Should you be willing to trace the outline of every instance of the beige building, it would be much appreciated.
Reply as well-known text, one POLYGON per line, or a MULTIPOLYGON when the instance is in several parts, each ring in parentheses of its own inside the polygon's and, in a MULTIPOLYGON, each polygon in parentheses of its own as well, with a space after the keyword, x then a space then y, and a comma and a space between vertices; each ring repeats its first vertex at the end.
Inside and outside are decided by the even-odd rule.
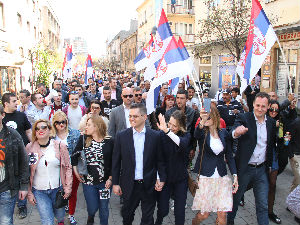
MULTIPOLYGON (((173 34, 177 39, 180 35, 184 42, 187 47, 194 45, 195 41, 195 31, 194 33, 195 25, 195 0, 178 0, 172 9, 170 0, 161 0, 162 6, 165 12, 169 22, 173 34)), ((140 51, 142 47, 144 47, 150 39, 150 35, 153 30, 153 28, 157 26, 156 22, 159 20, 160 12, 156 12, 158 7, 155 5, 157 1, 153 0, 146 0, 137 8, 138 16, 138 50, 140 51)))
POLYGON ((15 1, 9 0, 0 0, 0 92, 1 96, 5 91, 18 91, 22 88, 31 89, 30 80, 32 72, 32 64, 30 54, 32 50, 40 44, 56 49, 60 46, 60 26, 48 1, 44 0, 19 0, 17 5, 15 1))
POLYGON ((120 57, 120 67, 122 71, 134 72, 135 71, 134 60, 136 58, 137 50, 137 31, 135 32, 123 40, 120 45, 121 56, 120 57))

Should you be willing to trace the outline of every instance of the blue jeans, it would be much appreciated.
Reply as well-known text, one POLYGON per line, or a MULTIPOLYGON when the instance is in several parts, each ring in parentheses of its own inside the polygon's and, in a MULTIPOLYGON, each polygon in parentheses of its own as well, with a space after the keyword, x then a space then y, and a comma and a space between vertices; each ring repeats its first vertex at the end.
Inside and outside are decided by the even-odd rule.
POLYGON ((17 203, 17 207, 20 208, 28 206, 27 205, 27 199, 25 198, 24 200, 20 200, 18 197, 17 203))
POLYGON ((254 195, 255 199, 256 211, 257 220, 259 225, 269 225, 268 210, 268 177, 265 166, 257 168, 252 167, 248 166, 244 174, 238 178, 239 182, 239 188, 236 194, 233 195, 233 207, 232 212, 228 212, 227 221, 234 221, 238 208, 240 202, 242 197, 247 189, 247 186, 250 184, 253 188, 254 195))
POLYGON ((56 194, 59 189, 59 188, 44 190, 38 190, 32 187, 32 191, 36 200, 37 209, 38 209, 40 216, 42 225, 53 225, 54 223, 54 217, 56 218, 58 222, 63 222, 64 220, 65 212, 65 208, 55 209, 54 205, 56 198, 56 194))
POLYGON ((15 205, 17 197, 18 196, 11 197, 11 195, 10 191, 6 191, 1 193, 0 194, 0 225, 13 225, 13 217, 15 205))
POLYGON ((108 203, 109 205, 109 199, 100 199, 99 191, 105 189, 105 182, 103 182, 98 185, 91 185, 83 184, 83 191, 87 205, 88 216, 93 217, 94 217, 98 209, 99 209, 100 224, 102 225, 106 225, 108 224, 109 212, 108 203))

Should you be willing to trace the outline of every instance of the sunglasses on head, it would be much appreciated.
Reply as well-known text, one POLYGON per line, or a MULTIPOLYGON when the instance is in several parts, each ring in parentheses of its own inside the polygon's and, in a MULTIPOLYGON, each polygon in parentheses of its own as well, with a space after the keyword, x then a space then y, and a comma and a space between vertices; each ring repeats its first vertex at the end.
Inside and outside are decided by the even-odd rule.
POLYGON ((131 94, 129 95, 123 95, 124 98, 129 98, 127 97, 131 98, 134 96, 131 94))
POLYGON ((142 97, 142 94, 135 94, 135 97, 142 97))
POLYGON ((268 110, 271 112, 277 112, 278 114, 279 110, 280 109, 271 108, 268 110))
POLYGON ((44 130, 45 130, 49 127, 46 125, 42 125, 44 126, 36 127, 35 126, 35 131, 44 130))
POLYGON ((62 121, 55 121, 54 125, 55 123, 55 125, 66 124, 66 121, 64 120, 62 121))

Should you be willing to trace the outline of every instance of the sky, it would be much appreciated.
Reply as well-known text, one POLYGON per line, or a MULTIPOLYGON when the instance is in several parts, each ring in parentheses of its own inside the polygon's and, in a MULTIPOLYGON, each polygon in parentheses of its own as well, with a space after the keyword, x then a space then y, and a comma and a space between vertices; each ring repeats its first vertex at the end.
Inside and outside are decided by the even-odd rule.
POLYGON ((87 41, 89 52, 93 57, 98 57, 106 54, 106 46, 105 42, 108 38, 111 39, 121 30, 129 30, 131 19, 137 19, 137 14, 136 9, 144 0, 69 0, 50 0, 51 4, 60 22, 61 28, 62 38, 72 38, 76 36, 81 36, 87 41))

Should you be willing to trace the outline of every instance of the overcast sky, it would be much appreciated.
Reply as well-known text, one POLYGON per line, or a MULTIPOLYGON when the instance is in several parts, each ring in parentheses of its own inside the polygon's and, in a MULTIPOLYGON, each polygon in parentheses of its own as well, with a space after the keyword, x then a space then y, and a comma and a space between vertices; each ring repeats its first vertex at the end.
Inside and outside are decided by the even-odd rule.
POLYGON ((107 38, 111 38, 121 30, 128 30, 129 28, 131 19, 137 18, 137 14, 136 9, 144 0, 73 0, 51 0, 52 5, 57 15, 61 25, 62 37, 64 38, 80 36, 86 39, 88 45, 89 51, 94 57, 104 55, 106 47, 105 42, 107 38))

